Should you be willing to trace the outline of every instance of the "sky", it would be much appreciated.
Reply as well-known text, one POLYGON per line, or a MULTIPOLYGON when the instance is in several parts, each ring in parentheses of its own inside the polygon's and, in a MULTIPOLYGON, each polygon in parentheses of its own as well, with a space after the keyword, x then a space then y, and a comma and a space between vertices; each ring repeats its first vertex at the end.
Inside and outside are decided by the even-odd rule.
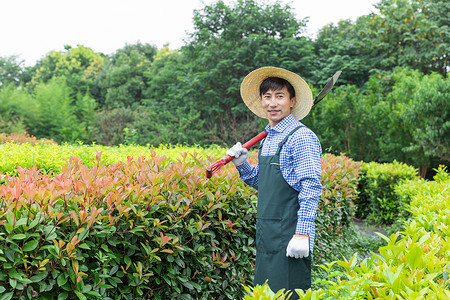
MULTIPOLYGON (((0 56, 5 57, 15 55, 27 65, 33 65, 51 51, 63 51, 65 45, 73 46, 82 45, 90 48, 96 52, 111 54, 128 44, 143 43, 148 43, 161 48, 167 43, 170 49, 181 48, 188 33, 193 31, 192 17, 195 9, 202 9, 205 5, 216 2, 216 0, 0 0, 0 56)), ((282 1, 283 5, 289 3, 294 10, 298 19, 309 17, 307 28, 307 34, 313 37, 319 29, 328 24, 344 19, 356 20, 357 17, 376 11, 374 5, 381 0, 296 0, 282 1)), ((228 4, 232 4, 234 0, 224 0, 228 4)))

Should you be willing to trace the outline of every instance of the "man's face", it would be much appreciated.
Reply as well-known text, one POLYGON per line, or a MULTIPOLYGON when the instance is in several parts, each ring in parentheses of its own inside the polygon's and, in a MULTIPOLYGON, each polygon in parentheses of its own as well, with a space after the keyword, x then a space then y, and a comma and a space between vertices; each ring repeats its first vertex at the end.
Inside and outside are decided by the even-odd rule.
POLYGON ((269 90, 265 93, 261 95, 262 106, 264 110, 269 121, 269 123, 272 128, 276 126, 279 122, 289 115, 293 106, 295 105, 296 101, 295 96, 291 99, 288 91, 286 87, 282 87, 284 88, 280 90, 269 90))

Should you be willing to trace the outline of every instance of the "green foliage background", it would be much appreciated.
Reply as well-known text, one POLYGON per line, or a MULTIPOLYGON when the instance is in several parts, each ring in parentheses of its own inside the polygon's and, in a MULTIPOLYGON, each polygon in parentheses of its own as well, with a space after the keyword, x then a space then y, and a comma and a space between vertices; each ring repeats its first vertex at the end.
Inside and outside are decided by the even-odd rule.
POLYGON ((265 124, 248 110, 241 100, 239 90, 242 79, 251 71, 264 65, 286 68, 301 75, 317 94, 336 71, 342 70, 342 75, 332 93, 302 121, 318 135, 326 152, 337 154, 342 152, 356 160, 384 162, 400 161, 417 167, 423 177, 440 163, 448 164, 450 148, 450 88, 448 59, 450 46, 448 19, 449 3, 443 0, 379 0, 376 12, 361 16, 354 21, 345 20, 323 27, 315 38, 305 35, 309 20, 297 18, 291 6, 278 1, 239 0, 229 5, 220 0, 193 12, 193 28, 181 49, 157 48, 153 45, 138 43, 126 46, 109 55, 96 52, 85 46, 66 46, 63 50, 49 52, 33 66, 26 68, 18 56, 0 57, 0 131, 7 133, 28 133, 40 138, 50 138, 60 143, 93 143, 110 146, 122 144, 157 145, 161 144, 208 145, 215 144, 226 147, 238 141, 244 142, 260 132, 265 124))

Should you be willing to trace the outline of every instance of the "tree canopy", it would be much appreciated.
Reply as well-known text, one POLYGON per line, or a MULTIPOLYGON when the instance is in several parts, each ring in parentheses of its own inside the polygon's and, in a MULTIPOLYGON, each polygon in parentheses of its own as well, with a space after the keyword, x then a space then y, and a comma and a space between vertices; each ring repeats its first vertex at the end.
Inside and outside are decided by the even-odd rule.
POLYGON ((125 46, 108 56, 82 45, 66 46, 62 51, 51 51, 33 67, 24 67, 18 56, 0 57, 0 129, 5 132, 27 132, 40 137, 48 137, 60 142, 93 142, 109 145, 125 143, 151 144, 229 145, 248 140, 263 129, 265 122, 252 114, 243 103, 240 96, 240 85, 244 77, 254 69, 265 66, 274 66, 288 69, 302 76, 316 95, 336 71, 341 70, 342 74, 332 93, 302 121, 315 131, 327 152, 337 153, 342 152, 358 160, 392 161, 398 160, 414 164, 423 170, 449 160, 449 90, 448 63, 449 51, 448 0, 382 0, 376 4, 377 12, 358 17, 355 21, 344 20, 324 26, 314 38, 305 35, 308 19, 298 19, 292 7, 279 1, 238 0, 231 5, 219 0, 193 12, 193 29, 180 49, 158 48, 153 45, 140 43, 125 46))

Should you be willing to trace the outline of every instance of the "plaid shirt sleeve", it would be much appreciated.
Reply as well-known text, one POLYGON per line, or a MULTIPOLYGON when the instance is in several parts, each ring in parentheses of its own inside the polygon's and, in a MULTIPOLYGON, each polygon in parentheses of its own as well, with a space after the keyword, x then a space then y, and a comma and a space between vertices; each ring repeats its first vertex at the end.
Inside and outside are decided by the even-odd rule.
POLYGON ((259 169, 259 165, 255 166, 257 167, 251 165, 248 161, 245 161, 245 163, 235 168, 238 170, 240 178, 248 185, 258 190, 258 185, 259 179, 258 181, 259 169))
POLYGON ((298 130, 287 142, 283 148, 284 148, 280 154, 280 167, 284 177, 290 186, 299 192, 298 199, 300 209, 298 212, 298 221, 296 229, 296 233, 301 234, 306 234, 310 236, 311 248, 314 243, 315 229, 314 223, 318 202, 322 192, 322 186, 320 182, 321 174, 321 147, 319 141, 315 135, 310 129, 303 127, 298 130))

